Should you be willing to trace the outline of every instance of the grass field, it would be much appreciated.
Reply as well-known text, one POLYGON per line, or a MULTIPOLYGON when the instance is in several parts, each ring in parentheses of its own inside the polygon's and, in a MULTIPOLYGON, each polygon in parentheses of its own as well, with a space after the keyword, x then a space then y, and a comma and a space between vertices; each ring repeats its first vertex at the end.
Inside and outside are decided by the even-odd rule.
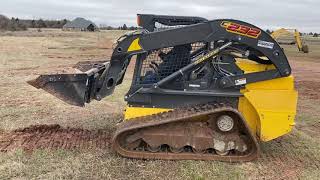
MULTIPOLYGON (((310 54, 298 53, 295 46, 284 46, 295 76, 297 88, 299 92, 298 114, 296 120, 297 124, 292 133, 272 141, 261 144, 262 154, 258 160, 245 163, 230 163, 199 161, 173 161, 151 160, 138 160, 122 158, 109 149, 63 150, 36 150, 32 152, 27 152, 20 149, 0 153, 0 179, 138 179, 213 179, 217 178, 236 179, 317 179, 320 175, 320 39, 310 39, 310 54)), ((95 33, 69 32, 48 29, 41 32, 30 30, 26 32, 10 32, 0 33, 0 74, 2 75, 0 83, 0 131, 5 132, 34 125, 47 124, 58 124, 64 127, 71 127, 92 130, 102 129, 112 133, 115 129, 116 125, 121 119, 125 103, 123 97, 130 85, 132 71, 126 75, 124 83, 118 87, 113 95, 104 99, 100 102, 92 102, 84 108, 70 106, 41 90, 38 90, 25 83, 41 74, 56 72, 66 72, 79 61, 108 59, 112 52, 112 42, 124 32, 118 31, 103 31, 95 33)))

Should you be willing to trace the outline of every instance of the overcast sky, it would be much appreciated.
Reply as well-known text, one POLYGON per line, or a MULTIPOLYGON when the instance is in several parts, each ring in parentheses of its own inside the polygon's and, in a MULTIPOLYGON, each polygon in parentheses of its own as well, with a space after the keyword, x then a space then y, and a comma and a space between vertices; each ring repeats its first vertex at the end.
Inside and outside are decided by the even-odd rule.
POLYGON ((98 25, 103 24, 118 26, 125 23, 128 25, 136 25, 136 13, 161 14, 173 15, 196 16, 200 16, 208 19, 227 18, 238 19, 252 23, 265 29, 268 28, 274 29, 279 27, 296 28, 303 32, 308 32, 313 31, 320 32, 320 0, 266 0, 262 1, 258 0, 178 0, 162 0, 158 1, 154 0, 2 0, 0 9, 0 13, 10 17, 28 18, 59 19, 72 19, 76 17, 83 17, 91 20, 98 25))

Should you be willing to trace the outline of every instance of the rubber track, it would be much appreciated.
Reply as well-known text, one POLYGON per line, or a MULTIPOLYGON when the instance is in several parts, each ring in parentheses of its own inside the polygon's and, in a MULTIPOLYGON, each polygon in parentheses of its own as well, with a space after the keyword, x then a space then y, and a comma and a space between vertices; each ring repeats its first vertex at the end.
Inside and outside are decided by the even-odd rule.
POLYGON ((232 155, 228 156, 221 156, 213 154, 207 154, 185 153, 179 153, 161 152, 155 153, 143 151, 132 151, 125 149, 121 147, 119 142, 121 141, 120 137, 131 131, 136 131, 140 129, 148 127, 157 126, 163 124, 188 120, 194 117, 212 114, 215 113, 228 111, 237 114, 243 122, 245 129, 250 130, 249 129, 243 117, 237 110, 230 106, 220 103, 214 103, 212 104, 194 105, 196 106, 178 108, 170 111, 142 117, 136 118, 126 121, 119 125, 115 134, 112 141, 113 149, 121 155, 126 157, 144 159, 164 159, 171 160, 180 159, 203 160, 215 160, 231 162, 248 161, 255 159, 259 156, 260 149, 256 139, 254 135, 249 131, 247 132, 252 142, 252 150, 249 154, 241 156, 232 155))
POLYGON ((109 132, 101 130, 91 131, 83 129, 77 128, 63 128, 58 125, 39 125, 35 126, 31 126, 26 128, 20 129, 15 130, 7 133, 0 134, 0 151, 5 152, 16 149, 22 149, 28 151, 32 151, 36 149, 64 149, 68 150, 79 149, 90 149, 97 148, 106 149, 110 147, 110 142, 111 136, 109 132))

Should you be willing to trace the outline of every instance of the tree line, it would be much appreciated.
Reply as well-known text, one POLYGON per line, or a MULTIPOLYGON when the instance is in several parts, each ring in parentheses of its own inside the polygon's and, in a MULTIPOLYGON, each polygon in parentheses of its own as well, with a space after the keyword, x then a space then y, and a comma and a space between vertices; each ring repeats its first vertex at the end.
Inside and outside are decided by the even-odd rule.
POLYGON ((9 31, 21 31, 26 30, 29 28, 62 28, 68 21, 67 19, 59 20, 45 20, 41 19, 35 20, 21 19, 12 17, 11 19, 3 15, 0 15, 0 30, 9 31))
MULTIPOLYGON (((36 20, 22 19, 12 17, 11 19, 5 16, 0 14, 0 31, 19 31, 26 30, 29 28, 62 28, 69 20, 65 19, 61 20, 46 20, 40 19, 36 20)), ((105 25, 106 24, 101 24, 100 27, 101 30, 137 30, 138 28, 139 27, 131 26, 129 27, 125 24, 122 26, 117 27, 105 25)), ((320 33, 312 32, 308 33, 299 33, 302 35, 309 35, 315 37, 319 37, 320 33)), ((270 34, 274 31, 267 29, 266 28, 266 32, 270 34)))
MULTIPOLYGON (((26 30, 29 28, 40 28, 38 29, 45 28, 61 28, 70 20, 65 19, 61 20, 45 20, 41 19, 35 20, 25 19, 21 19, 13 17, 10 20, 9 18, 5 16, 0 14, 0 31, 21 31, 26 30)), ((100 25, 100 29, 105 30, 137 30, 138 28, 139 27, 132 26, 128 27, 125 23, 123 26, 116 27, 104 25, 100 25)))
POLYGON ((138 28, 139 27, 131 26, 129 27, 125 24, 123 24, 123 26, 116 27, 104 25, 105 24, 100 24, 100 29, 103 30, 137 30, 138 28))

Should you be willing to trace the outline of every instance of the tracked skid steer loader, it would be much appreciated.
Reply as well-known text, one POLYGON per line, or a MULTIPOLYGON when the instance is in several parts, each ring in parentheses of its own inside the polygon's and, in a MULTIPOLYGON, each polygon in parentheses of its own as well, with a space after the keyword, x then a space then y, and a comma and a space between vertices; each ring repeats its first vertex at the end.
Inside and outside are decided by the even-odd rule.
POLYGON ((177 159, 216 160, 232 162, 239 161, 251 161, 259 156, 259 143, 271 140, 289 133, 293 129, 297 102, 297 93, 294 87, 294 81, 287 58, 282 49, 271 36, 259 28, 246 22, 230 19, 207 20, 199 17, 166 16, 139 14, 138 23, 142 30, 125 34, 117 40, 111 59, 100 63, 78 63, 76 67, 83 72, 76 74, 62 74, 42 75, 28 83, 35 87, 43 89, 69 104, 79 106, 83 106, 93 100, 100 100, 112 94, 118 85, 122 83, 130 60, 135 57, 135 68, 131 86, 124 98, 127 103, 123 122, 119 124, 113 138, 113 148, 116 152, 125 157, 148 159, 177 159))

